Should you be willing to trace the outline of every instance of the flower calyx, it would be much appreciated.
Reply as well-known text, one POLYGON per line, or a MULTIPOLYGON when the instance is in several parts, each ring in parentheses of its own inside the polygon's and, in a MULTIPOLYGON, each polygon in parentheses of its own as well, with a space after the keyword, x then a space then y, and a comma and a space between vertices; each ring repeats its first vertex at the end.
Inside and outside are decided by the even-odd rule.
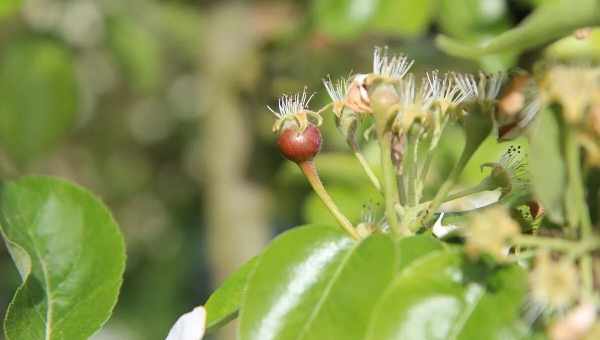
POLYGON ((319 112, 315 112, 309 109, 308 105, 314 94, 309 95, 305 88, 302 93, 298 93, 293 95, 287 95, 285 94, 278 99, 278 112, 268 107, 268 109, 276 116, 276 120, 272 128, 273 132, 280 133, 288 129, 292 128, 300 132, 302 132, 307 129, 309 125, 320 126, 323 120, 319 112))
POLYGON ((521 146, 513 146, 515 145, 509 147, 505 153, 503 154, 498 162, 491 162, 482 164, 480 168, 490 167, 491 171, 490 175, 483 180, 488 182, 494 188, 501 188, 501 198, 511 194, 528 190, 529 182, 529 177, 527 169, 527 164, 521 146))

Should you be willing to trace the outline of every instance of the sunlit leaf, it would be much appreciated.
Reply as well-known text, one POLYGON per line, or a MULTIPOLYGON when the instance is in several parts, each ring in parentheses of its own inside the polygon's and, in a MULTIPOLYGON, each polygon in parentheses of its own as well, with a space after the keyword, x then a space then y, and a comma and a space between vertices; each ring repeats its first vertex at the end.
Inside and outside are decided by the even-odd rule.
POLYGON ((376 12, 379 0, 320 0, 318 1, 312 1, 313 7, 313 13, 316 23, 318 29, 324 33, 338 39, 348 39, 353 38, 364 31, 369 22, 376 12))
POLYGON ((125 264, 125 251, 123 239, 118 227, 106 207, 90 193, 76 186, 60 180, 46 177, 29 177, 2 184, 0 195, 0 227, 11 255, 23 279, 23 284, 17 291, 7 311, 4 327, 7 340, 41 339, 50 340, 85 340, 101 327, 110 316, 118 296, 125 264))
POLYGON ((222 326, 237 316, 243 292, 244 292, 248 278, 255 268, 258 262, 258 257, 254 257, 224 281, 222 285, 214 292, 210 296, 205 305, 207 313, 206 327, 209 332, 222 326))
POLYGON ((396 242, 398 265, 398 270, 400 271, 406 268, 414 261, 432 252, 444 249, 444 244, 433 236, 428 234, 417 235, 403 238, 396 242))
POLYGON ((400 273, 381 299, 376 311, 366 340, 418 339, 422 340, 445 339, 520 339, 524 331, 518 321, 519 310, 526 293, 526 273, 516 265, 489 271, 465 260, 464 254, 457 251, 438 251, 415 261, 400 273))
POLYGON ((373 236, 359 243, 351 239, 334 227, 310 226, 294 229, 277 238, 261 256, 256 270, 249 281, 241 311, 240 340, 305 339, 343 339, 348 340, 364 338, 369 317, 373 309, 379 293, 383 291, 392 277, 394 269, 394 244, 387 236, 381 235, 373 236))
POLYGON ((429 0, 406 0, 402 1, 392 0, 380 0, 377 11, 373 21, 373 29, 384 33, 395 34, 402 36, 415 36, 420 35, 426 32, 428 28, 434 13, 434 6, 437 1, 429 0))
POLYGON ((77 87, 71 55, 65 47, 52 40, 34 38, 9 43, 0 53, 0 147, 19 163, 24 164, 54 147, 74 124, 77 107, 77 87))

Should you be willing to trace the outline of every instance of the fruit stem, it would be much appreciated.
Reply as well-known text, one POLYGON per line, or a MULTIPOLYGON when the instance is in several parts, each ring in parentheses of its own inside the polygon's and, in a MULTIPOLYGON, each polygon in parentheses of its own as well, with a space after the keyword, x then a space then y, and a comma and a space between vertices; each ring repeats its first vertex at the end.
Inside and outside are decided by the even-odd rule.
POLYGON ((484 180, 473 187, 462 190, 449 195, 443 199, 443 202, 447 202, 451 201, 467 196, 485 191, 488 191, 496 189, 496 186, 490 181, 484 180))
POLYGON ((375 188, 380 192, 382 191, 381 184, 379 180, 370 166, 368 162, 360 150, 355 140, 349 140, 348 142, 352 150, 354 155, 357 159, 368 177, 375 188))
POLYGON ((397 184, 396 171, 391 158, 391 133, 388 132, 383 134, 379 139, 381 154, 381 161, 384 180, 383 185, 385 201, 385 214, 391 228, 403 236, 411 234, 410 230, 405 226, 399 224, 395 206, 397 202, 399 204, 397 184))
POLYGON ((426 215, 422 222, 427 223, 430 219, 444 201, 449 192, 455 184, 469 161, 473 155, 491 132, 493 127, 493 121, 480 108, 478 112, 476 111, 466 116, 463 123, 465 132, 465 144, 461 155, 457 163, 446 180, 442 185, 434 197, 426 215))
POLYGON ((313 161, 307 161, 297 163, 313 189, 330 212, 336 219, 342 228, 355 240, 361 239, 356 230, 348 219, 338 208, 331 197, 326 190, 321 181, 313 161))

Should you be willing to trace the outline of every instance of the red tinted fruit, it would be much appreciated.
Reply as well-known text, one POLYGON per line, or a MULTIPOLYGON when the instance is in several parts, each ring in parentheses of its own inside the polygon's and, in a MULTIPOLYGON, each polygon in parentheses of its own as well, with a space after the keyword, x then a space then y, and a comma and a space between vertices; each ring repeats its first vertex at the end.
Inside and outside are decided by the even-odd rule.
POLYGON ((288 128, 282 131, 277 141, 281 153, 288 159, 297 163, 299 163, 312 160, 320 150, 321 146, 321 134, 319 129, 315 125, 310 125, 303 131, 298 131, 293 128, 288 128))

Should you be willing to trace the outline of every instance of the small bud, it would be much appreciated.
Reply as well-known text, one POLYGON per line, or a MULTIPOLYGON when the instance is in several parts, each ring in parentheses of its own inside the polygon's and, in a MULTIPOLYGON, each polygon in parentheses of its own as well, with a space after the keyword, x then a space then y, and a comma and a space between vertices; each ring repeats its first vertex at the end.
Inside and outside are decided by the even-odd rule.
POLYGON ((349 85, 348 90, 344 105, 356 113, 365 113, 369 114, 372 113, 371 105, 367 88, 367 75, 363 74, 356 74, 352 79, 349 85))
POLYGON ((600 92, 600 67, 596 66, 582 65, 570 66, 562 65, 558 65, 551 68, 546 72, 541 84, 541 88, 542 96, 546 102, 556 102, 561 105, 563 116, 567 122, 574 125, 578 125, 585 121, 585 115, 588 109, 598 97, 600 92))
POLYGON ((584 303, 570 310, 565 316, 550 327, 549 333, 551 340, 581 340, 588 334, 596 319, 596 308, 593 303, 584 303))
POLYGON ((394 85, 387 83, 378 81, 370 86, 369 91, 369 96, 376 121, 378 133, 386 129, 388 124, 391 123, 391 119, 394 115, 393 108, 398 104, 400 99, 394 85))
POLYGON ((559 310, 567 307, 575 300, 579 293, 578 274, 577 270, 573 263, 567 259, 553 260, 548 252, 540 252, 536 258, 533 271, 530 273, 529 282, 532 298, 534 302, 544 307, 559 310))
POLYGON ((498 261, 503 261, 506 257, 509 247, 509 240, 513 237, 519 234, 520 229, 518 225, 510 216, 505 207, 496 207, 487 209, 480 213, 474 215, 470 220, 466 236, 467 240, 465 247, 467 254, 472 257, 478 257, 483 253, 491 255, 498 261))
POLYGON ((398 86, 398 93, 399 97, 398 110, 392 128, 395 132, 401 135, 408 131, 416 120, 427 126, 433 126, 431 114, 431 108, 434 98, 434 88, 432 88, 426 78, 422 79, 421 85, 417 88, 414 75, 411 72, 398 86))
POLYGON ((444 74, 443 78, 438 77, 438 70, 426 74, 428 91, 430 94, 433 106, 439 108, 442 115, 444 115, 449 111, 454 111, 456 107, 466 99, 466 95, 456 84, 454 76, 449 73, 444 74))
POLYGON ((578 29, 574 32, 575 39, 582 40, 589 38, 591 36, 592 32, 592 27, 586 27, 578 29))
POLYGON ((529 175, 527 169, 527 163, 525 159, 525 156, 521 149, 521 146, 512 146, 512 144, 504 154, 503 154, 498 162, 481 164, 481 168, 490 167, 492 170, 491 174, 484 180, 493 184, 496 188, 500 188, 503 197, 509 194, 520 193, 528 190, 529 186, 529 175))
POLYGON ((544 215, 544 209, 540 202, 536 200, 531 200, 526 203, 529 209, 529 211, 533 219, 538 219, 542 216, 544 215))
POLYGON ((370 201, 369 203, 363 204, 362 211, 361 222, 356 226, 357 232, 361 237, 361 238, 365 238, 372 234, 381 230, 378 224, 382 224, 376 221, 376 214, 379 214, 379 203, 374 203, 370 201))
POLYGON ((306 129, 302 131, 292 128, 288 128, 283 130, 278 138, 277 142, 280 150, 284 157, 294 162, 300 163, 311 160, 320 152, 322 140, 320 130, 314 125, 310 124, 306 129))
POLYGON ((540 110, 542 105, 542 101, 538 94, 537 85, 533 79, 526 73, 520 73, 515 76, 508 85, 504 87, 496 108, 496 119, 498 126, 498 137, 499 141, 504 141, 513 139, 521 135, 533 120, 536 115, 540 110))

